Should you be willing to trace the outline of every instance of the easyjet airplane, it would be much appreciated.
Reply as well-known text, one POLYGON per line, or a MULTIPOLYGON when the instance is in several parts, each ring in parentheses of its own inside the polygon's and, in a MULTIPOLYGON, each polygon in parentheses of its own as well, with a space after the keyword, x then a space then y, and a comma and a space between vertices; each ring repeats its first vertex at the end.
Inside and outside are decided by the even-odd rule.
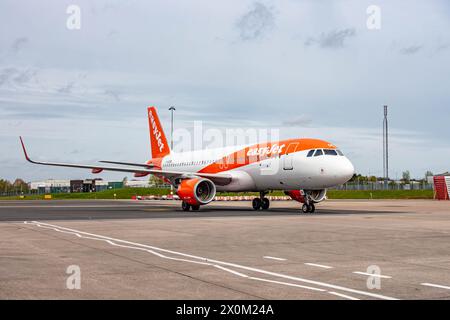
POLYGON ((302 212, 315 212, 315 203, 325 200, 327 188, 345 183, 354 175, 354 168, 352 164, 337 147, 328 142, 315 139, 290 139, 249 145, 200 150, 188 152, 176 153, 170 150, 155 107, 148 107, 148 116, 152 158, 145 163, 138 163, 111 161, 99 161, 116 166, 74 164, 68 163, 41 162, 30 160, 21 137, 21 143, 26 159, 31 163, 44 165, 91 169, 93 174, 97 174, 105 170, 134 173, 134 177, 142 177, 152 174, 161 178, 173 185, 182 202, 182 210, 199 210, 201 205, 206 205, 214 199, 217 191, 239 192, 248 191, 259 192, 261 196, 253 199, 252 204, 254 210, 266 210, 271 206, 266 194, 272 190, 282 190, 294 200, 303 203, 302 212))

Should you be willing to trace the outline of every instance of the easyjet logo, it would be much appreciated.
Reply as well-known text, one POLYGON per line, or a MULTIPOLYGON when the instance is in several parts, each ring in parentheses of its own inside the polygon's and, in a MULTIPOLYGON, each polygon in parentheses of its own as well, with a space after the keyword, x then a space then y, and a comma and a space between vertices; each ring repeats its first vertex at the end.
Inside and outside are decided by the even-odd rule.
POLYGON ((256 148, 252 148, 247 152, 247 156, 269 156, 274 154, 278 154, 282 153, 283 149, 286 145, 284 144, 280 146, 278 144, 274 144, 271 146, 256 148))
POLYGON ((156 122, 156 121, 151 110, 149 110, 149 117, 152 129, 152 131, 153 135, 157 142, 158 148, 161 153, 164 147, 164 143, 162 141, 162 133, 158 128, 156 122))

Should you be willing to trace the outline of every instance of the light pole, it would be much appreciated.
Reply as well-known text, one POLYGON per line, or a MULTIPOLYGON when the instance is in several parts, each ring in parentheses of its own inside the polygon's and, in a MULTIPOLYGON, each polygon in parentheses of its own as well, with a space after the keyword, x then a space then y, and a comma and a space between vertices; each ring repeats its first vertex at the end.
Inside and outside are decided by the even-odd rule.
POLYGON ((384 107, 383 132, 383 164, 384 170, 385 188, 388 189, 389 179, 389 159, 388 136, 389 138, 388 129, 388 107, 386 104, 384 107))
MULTIPOLYGON (((173 123, 174 115, 174 111, 176 111, 176 110, 174 106, 172 106, 167 110, 171 111, 171 136, 170 149, 172 153, 173 151, 173 127, 174 129, 173 123)), ((171 192, 170 192, 173 197, 173 186, 171 183, 171 192)))
POLYGON ((174 111, 176 110, 174 106, 172 106, 167 110, 171 111, 171 152, 173 148, 173 121, 174 111))

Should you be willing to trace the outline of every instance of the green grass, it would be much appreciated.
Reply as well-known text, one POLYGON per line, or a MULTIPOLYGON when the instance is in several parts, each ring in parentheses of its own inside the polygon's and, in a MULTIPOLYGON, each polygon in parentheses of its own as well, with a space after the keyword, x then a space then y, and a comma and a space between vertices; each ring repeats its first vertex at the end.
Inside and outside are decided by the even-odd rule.
POLYGON ((369 191, 355 190, 348 191, 342 190, 329 190, 327 194, 329 199, 433 199, 433 190, 377 190, 369 191))
MULTIPOLYGON (((170 193, 170 189, 152 188, 123 188, 121 189, 114 189, 97 192, 87 193, 56 193, 52 194, 52 199, 94 199, 115 199, 114 194, 116 194, 116 199, 131 199, 132 196, 143 195, 166 195, 170 193)), ((40 200, 44 199, 44 195, 43 194, 39 195, 28 195, 22 200, 40 200)), ((20 196, 11 196, 9 197, 0 197, 0 200, 21 200, 20 196)))
MULTIPOLYGON (((328 190, 327 195, 329 199, 433 199, 433 190, 399 190, 387 191, 383 190, 365 191, 356 191, 332 190, 328 190)), ((133 196, 142 195, 166 195, 170 193, 169 189, 153 188, 121 188, 123 189, 108 190, 91 193, 62 193, 52 194, 52 198, 57 200, 60 199, 114 199, 114 194, 116 194, 116 199, 129 199, 133 196)), ((222 192, 217 194, 221 196, 258 196, 258 193, 253 192, 241 193, 228 193, 222 192)), ((31 195, 25 196, 24 200, 40 200, 44 199, 44 195, 31 195)), ((0 200, 20 200, 21 198, 17 196, 12 196, 8 197, 0 197, 0 200)), ((275 196, 284 196, 284 192, 280 191, 275 191, 269 194, 275 196)))

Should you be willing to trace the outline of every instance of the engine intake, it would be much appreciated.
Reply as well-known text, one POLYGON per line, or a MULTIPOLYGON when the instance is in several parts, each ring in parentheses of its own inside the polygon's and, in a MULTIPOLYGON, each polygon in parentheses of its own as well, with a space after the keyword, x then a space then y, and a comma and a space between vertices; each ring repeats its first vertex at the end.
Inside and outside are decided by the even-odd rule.
POLYGON ((318 203, 324 201, 326 198, 327 189, 323 189, 319 190, 305 190, 306 193, 311 196, 312 200, 316 203, 318 203))
POLYGON ((215 184, 211 181, 207 179, 201 178, 194 178, 182 180, 178 187, 177 191, 177 195, 185 202, 191 205, 203 205, 207 204, 213 200, 216 194, 216 188, 215 184))

